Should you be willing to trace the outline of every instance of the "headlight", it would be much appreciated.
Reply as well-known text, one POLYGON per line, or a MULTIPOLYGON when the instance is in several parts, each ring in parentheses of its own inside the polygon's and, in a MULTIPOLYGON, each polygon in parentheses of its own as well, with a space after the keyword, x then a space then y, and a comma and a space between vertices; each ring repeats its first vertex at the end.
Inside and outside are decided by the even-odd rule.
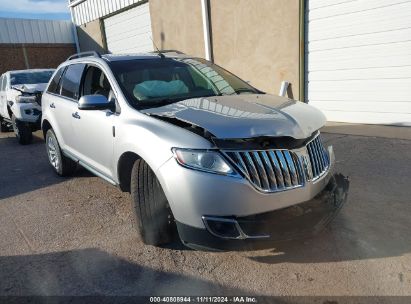
POLYGON ((217 151, 196 150, 173 148, 172 150, 177 161, 182 166, 202 171, 226 175, 236 175, 235 171, 231 167, 217 151))
POLYGON ((16 97, 16 103, 35 103, 36 101, 36 96, 34 96, 20 95, 16 97))

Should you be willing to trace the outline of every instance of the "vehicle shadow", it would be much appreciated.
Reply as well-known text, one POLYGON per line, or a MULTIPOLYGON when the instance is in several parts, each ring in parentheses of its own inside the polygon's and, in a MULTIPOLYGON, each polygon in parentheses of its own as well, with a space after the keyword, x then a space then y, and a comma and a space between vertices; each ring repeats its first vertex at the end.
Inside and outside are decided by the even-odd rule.
POLYGON ((0 200, 56 184, 65 180, 57 176, 49 166, 45 146, 41 137, 37 136, 33 136, 33 143, 29 145, 20 145, 15 138, 8 134, 0 139, 0 200))
MULTIPOLYGON (((20 145, 15 138, 13 133, 7 134, 0 139, 0 200, 15 196, 60 183, 70 179, 67 177, 60 177, 55 174, 48 161, 44 140, 40 132, 36 132, 33 137, 33 142, 29 145, 20 145)), ((90 177, 94 176, 90 172, 78 165, 78 168, 73 176, 77 178, 90 177)))
POLYGON ((411 237, 400 231, 389 232, 383 227, 376 229, 370 228, 362 231, 358 231, 344 227, 344 217, 337 219, 324 231, 315 236, 308 238, 304 238, 280 242, 273 244, 273 248, 256 254, 255 252, 247 258, 260 263, 271 264, 292 263, 305 264, 339 262, 372 259, 401 256, 402 255, 411 252, 411 237))
POLYGON ((90 295, 113 296, 125 295, 151 296, 214 295, 241 295, 250 293, 234 288, 227 287, 219 284, 188 276, 149 268, 130 262, 97 249, 85 249, 79 250, 21 256, 10 256, 0 257, 0 296, 7 296, 42 295, 40 296, 61 295, 67 296, 90 295))
POLYGON ((247 257, 252 260, 262 263, 272 264, 283 263, 321 263, 373 259, 400 256, 411 253, 411 220, 411 190, 409 186, 411 182, 411 141, 401 139, 361 135, 329 134, 323 133, 324 142, 333 145, 337 160, 335 170, 350 177, 350 188, 347 201, 337 216, 323 232, 309 239, 300 239, 274 244, 273 249, 254 253, 250 252, 247 257))

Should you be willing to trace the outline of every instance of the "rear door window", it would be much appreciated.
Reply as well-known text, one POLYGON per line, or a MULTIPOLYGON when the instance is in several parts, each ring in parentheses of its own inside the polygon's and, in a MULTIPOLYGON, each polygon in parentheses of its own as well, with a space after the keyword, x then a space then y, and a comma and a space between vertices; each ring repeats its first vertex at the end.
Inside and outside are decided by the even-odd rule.
POLYGON ((60 94, 66 97, 77 101, 79 98, 80 84, 84 70, 86 65, 84 64, 74 64, 69 66, 68 66, 62 77, 61 82, 61 87, 60 94))

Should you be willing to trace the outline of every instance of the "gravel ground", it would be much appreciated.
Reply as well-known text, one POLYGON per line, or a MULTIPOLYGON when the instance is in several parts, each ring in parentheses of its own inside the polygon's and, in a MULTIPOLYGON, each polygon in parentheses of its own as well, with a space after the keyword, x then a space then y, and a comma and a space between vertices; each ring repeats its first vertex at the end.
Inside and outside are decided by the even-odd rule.
POLYGON ((164 249, 143 245, 134 230, 129 195, 81 169, 71 178, 67 179, 56 177, 48 164, 41 134, 36 132, 36 141, 31 146, 19 146, 11 133, 2 133, 0 140, 0 295, 212 295, 222 294, 291 295, 411 295, 411 140, 338 134, 324 134, 326 141, 334 145, 337 161, 337 170, 350 177, 351 182, 348 202, 326 231, 311 239, 279 243, 275 249, 257 251, 214 253, 194 251, 185 248, 177 241, 164 249))

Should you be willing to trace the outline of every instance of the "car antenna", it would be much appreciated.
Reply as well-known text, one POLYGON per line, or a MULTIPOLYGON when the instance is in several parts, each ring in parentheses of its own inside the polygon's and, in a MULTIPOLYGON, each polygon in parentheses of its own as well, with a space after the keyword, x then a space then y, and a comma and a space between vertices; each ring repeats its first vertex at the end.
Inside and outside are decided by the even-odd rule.
POLYGON ((157 46, 154 42, 151 36, 150 38, 154 46, 157 51, 157 52, 160 57, 160 58, 164 59, 165 57, 165 55, 159 50, 157 46))

